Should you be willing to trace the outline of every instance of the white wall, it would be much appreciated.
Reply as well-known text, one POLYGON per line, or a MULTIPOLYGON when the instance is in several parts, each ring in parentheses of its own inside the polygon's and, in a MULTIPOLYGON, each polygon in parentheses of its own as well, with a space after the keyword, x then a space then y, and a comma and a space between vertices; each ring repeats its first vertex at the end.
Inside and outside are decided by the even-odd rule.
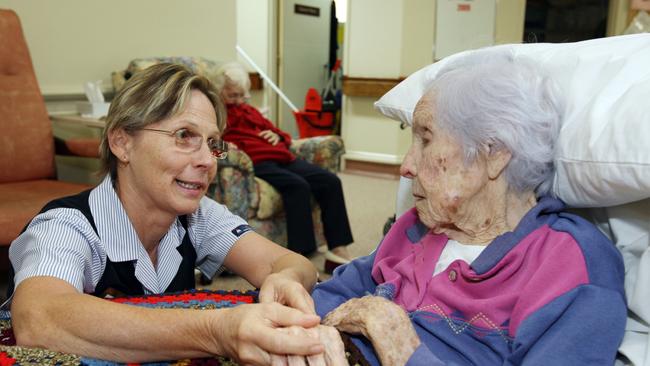
MULTIPOLYGON (((396 78, 407 75, 425 65, 432 59, 434 15, 435 3, 429 0, 387 0, 383 1, 365 0, 349 1, 344 46, 344 72, 345 76, 368 78, 396 78)), ((372 107, 375 98, 343 96, 342 133, 346 146, 346 159, 393 164, 399 164, 410 143, 410 131, 399 129, 399 123, 381 116, 372 107)))
MULTIPOLYGON (((436 2, 431 0, 354 0, 348 2, 348 9, 344 49, 344 74, 351 77, 374 78, 395 78, 404 77, 432 62, 435 31, 436 2)), ((345 96, 342 115, 343 128, 342 132, 346 147, 346 159, 392 164, 400 164, 410 144, 410 130, 400 130, 398 122, 386 118, 374 111, 372 105, 376 98, 345 96)), ((494 36, 497 43, 521 42, 524 21, 525 1, 519 0, 498 0, 497 4, 495 32, 494 36)))
POLYGON ((353 0, 348 3, 347 21, 345 31, 345 51, 343 59, 344 75, 369 78, 383 78, 398 77, 400 73, 401 56, 398 48, 402 42, 402 15, 403 11, 402 0, 353 0))
POLYGON ((236 22, 235 0, 198 0, 186 1, 162 0, 123 0, 101 1, 73 0, 45 1, 41 0, 0 0, 0 7, 13 9, 20 17, 40 86, 44 95, 82 94, 84 81, 103 79, 105 90, 111 89, 110 76, 112 71, 125 68, 131 59, 141 57, 182 55, 187 56, 200 56, 216 60, 235 60, 236 22))
MULTIPOLYGON (((195 0, 182 2, 171 0, 117 0, 109 1, 67 0, 0 0, 0 7, 14 9, 21 19, 41 89, 46 96, 53 97, 82 93, 82 82, 103 79, 106 89, 110 89, 110 72, 125 68, 130 60, 137 57, 180 55, 201 56, 220 61, 237 59, 235 44, 239 42, 260 66, 274 78, 275 62, 274 35, 277 0, 195 0)), ((435 27, 435 0, 354 0, 348 2, 343 51, 343 71, 348 77, 393 78, 404 77, 431 62, 435 27)), ((349 158, 395 164, 400 162, 410 143, 410 130, 400 131, 398 123, 380 116, 372 107, 375 98, 344 97, 342 132, 349 158)), ((497 43, 521 41, 525 0, 498 0, 495 36, 497 43)), ((263 93, 254 95, 253 105, 274 107, 274 94, 266 84, 263 93)))
MULTIPOLYGON (((269 1, 251 0, 236 0, 237 22, 237 37, 236 41, 246 52, 262 71, 269 73, 268 57, 269 47, 267 34, 269 29, 269 21, 268 16, 271 5, 269 1)), ((249 71, 254 71, 253 67, 248 64, 244 59, 238 56, 237 58, 249 71)))
POLYGON ((401 66, 399 76, 406 76, 416 71, 433 60, 433 52, 435 29, 435 3, 430 0, 408 0, 403 3, 404 8, 403 19, 403 28, 401 44, 401 66))
POLYGON ((496 44, 515 43, 521 43, 523 37, 526 1, 518 0, 497 0, 495 32, 495 40, 496 44))
MULTIPOLYGON (((275 79, 275 52, 273 45, 276 36, 274 15, 277 0, 236 0, 237 22, 237 42, 264 73, 273 80, 275 79)), ((274 91, 264 82, 264 89, 260 91, 252 91, 250 104, 262 109, 269 109, 269 116, 274 122, 276 119, 276 112, 274 107, 275 99, 274 91)), ((236 59, 252 72, 257 71, 238 54, 236 59)))

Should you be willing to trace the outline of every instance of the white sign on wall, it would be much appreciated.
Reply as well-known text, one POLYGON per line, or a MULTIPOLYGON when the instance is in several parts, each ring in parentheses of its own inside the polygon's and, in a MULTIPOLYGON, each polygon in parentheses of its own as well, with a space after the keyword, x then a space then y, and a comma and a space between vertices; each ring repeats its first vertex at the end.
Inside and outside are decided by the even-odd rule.
POLYGON ((437 0, 434 54, 434 59, 439 60, 447 56, 469 49, 473 49, 494 44, 496 0, 437 0))

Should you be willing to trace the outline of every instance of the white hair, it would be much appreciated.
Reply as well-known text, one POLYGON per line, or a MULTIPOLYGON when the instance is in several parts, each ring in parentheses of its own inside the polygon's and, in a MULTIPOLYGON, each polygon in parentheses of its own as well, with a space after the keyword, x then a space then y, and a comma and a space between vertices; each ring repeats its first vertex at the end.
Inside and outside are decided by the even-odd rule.
POLYGON ((231 85, 241 87, 248 93, 251 86, 249 74, 241 64, 237 62, 230 62, 220 66, 216 73, 214 81, 217 89, 221 91, 226 85, 231 85))
POLYGON ((555 148, 559 132, 563 107, 556 86, 545 70, 529 58, 514 55, 509 49, 495 48, 478 50, 457 61, 453 62, 442 69, 427 91, 434 99, 435 116, 439 127, 449 132, 462 146, 467 164, 473 162, 480 153, 503 149, 509 151, 512 157, 504 172, 507 182, 511 188, 518 192, 535 191, 538 196, 550 193, 554 170, 555 148))

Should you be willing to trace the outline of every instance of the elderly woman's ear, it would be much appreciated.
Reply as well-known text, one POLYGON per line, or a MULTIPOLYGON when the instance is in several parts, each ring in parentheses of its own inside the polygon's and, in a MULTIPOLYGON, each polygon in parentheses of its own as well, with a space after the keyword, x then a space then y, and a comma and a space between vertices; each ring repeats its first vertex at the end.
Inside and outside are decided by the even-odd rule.
POLYGON ((511 160, 512 154, 507 150, 502 148, 498 149, 492 145, 488 147, 488 151, 486 155, 487 172, 490 179, 494 180, 498 178, 511 160))

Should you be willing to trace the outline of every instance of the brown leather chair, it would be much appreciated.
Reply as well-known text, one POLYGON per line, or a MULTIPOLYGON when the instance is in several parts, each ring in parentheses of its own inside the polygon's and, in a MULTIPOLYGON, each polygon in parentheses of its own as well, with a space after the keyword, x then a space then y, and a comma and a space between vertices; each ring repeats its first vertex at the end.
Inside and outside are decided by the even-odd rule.
MULTIPOLYGON (((6 252, 6 248, 19 234, 23 228, 40 210, 46 203, 55 198, 77 193, 90 187, 83 185, 56 181, 55 156, 55 141, 45 104, 39 88, 30 56, 18 16, 11 10, 0 9, 0 247, 6 252)), ((63 143, 69 152, 80 148, 97 152, 98 141, 78 141, 72 144, 63 143), (95 146, 88 149, 89 144, 95 146)), ((6 266, 6 253, 0 256, 0 265, 6 266)))

